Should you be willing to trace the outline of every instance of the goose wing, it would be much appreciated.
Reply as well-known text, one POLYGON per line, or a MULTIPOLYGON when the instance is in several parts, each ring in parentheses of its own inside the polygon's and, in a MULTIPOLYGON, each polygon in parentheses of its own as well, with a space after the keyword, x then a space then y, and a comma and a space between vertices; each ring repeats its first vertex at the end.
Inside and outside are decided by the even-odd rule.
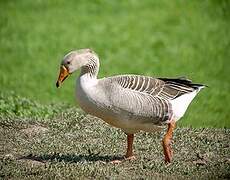
POLYGON ((116 82, 123 88, 142 93, 148 94, 154 97, 158 97, 167 100, 171 100, 176 98, 184 94, 192 92, 198 88, 204 85, 197 84, 193 84, 190 80, 183 78, 177 78, 173 79, 167 78, 155 78, 146 76, 134 75, 120 75, 122 76, 117 76, 111 77, 111 80, 116 82))
POLYGON ((148 123, 154 122, 154 124, 161 124, 166 122, 172 118, 173 112, 172 106, 170 101, 184 94, 192 92, 196 89, 199 85, 192 84, 190 80, 180 78, 176 79, 162 78, 155 78, 146 76, 134 75, 120 75, 122 76, 117 76, 106 78, 101 81, 104 92, 108 94, 106 96, 111 105, 118 113, 123 115, 126 114, 126 118, 130 116, 130 119, 136 119, 143 124, 147 122, 148 123))

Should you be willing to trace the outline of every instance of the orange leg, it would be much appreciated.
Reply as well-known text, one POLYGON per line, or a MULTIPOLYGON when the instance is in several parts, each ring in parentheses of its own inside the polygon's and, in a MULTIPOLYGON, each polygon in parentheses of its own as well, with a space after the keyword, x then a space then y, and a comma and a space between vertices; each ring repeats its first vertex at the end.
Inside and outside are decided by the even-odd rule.
POLYGON ((173 133, 173 129, 174 130, 176 126, 176 122, 174 121, 172 121, 172 122, 168 124, 168 127, 167 132, 164 137, 162 141, 163 148, 165 157, 165 161, 166 163, 170 163, 172 159, 173 153, 171 147, 171 142, 173 133))
POLYGON ((135 159, 134 155, 133 154, 133 146, 134 134, 127 134, 127 151, 125 157, 127 159, 135 159))
POLYGON ((120 163, 124 160, 134 160, 135 158, 135 156, 133 154, 133 146, 134 134, 127 134, 127 151, 125 157, 125 159, 121 160, 115 160, 111 161, 112 164, 116 164, 120 163))

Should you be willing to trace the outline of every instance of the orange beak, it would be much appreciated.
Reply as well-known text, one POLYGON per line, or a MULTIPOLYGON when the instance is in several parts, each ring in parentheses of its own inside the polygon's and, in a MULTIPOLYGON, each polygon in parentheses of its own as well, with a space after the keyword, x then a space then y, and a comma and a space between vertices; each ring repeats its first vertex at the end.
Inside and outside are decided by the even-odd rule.
POLYGON ((60 71, 58 79, 56 83, 56 86, 57 88, 60 87, 61 83, 69 76, 69 72, 67 68, 63 65, 62 65, 60 69, 60 71))

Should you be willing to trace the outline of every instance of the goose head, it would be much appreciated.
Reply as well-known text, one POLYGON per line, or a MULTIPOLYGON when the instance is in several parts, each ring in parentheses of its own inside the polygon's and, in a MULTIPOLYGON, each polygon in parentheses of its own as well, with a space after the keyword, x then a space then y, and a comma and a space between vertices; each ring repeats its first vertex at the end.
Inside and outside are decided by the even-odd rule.
POLYGON ((91 59, 98 59, 98 58, 95 52, 90 49, 79 49, 81 50, 72 51, 65 55, 62 61, 61 60, 60 71, 57 82, 56 83, 56 87, 60 87, 61 83, 71 74, 82 67, 87 66, 89 63, 91 59))

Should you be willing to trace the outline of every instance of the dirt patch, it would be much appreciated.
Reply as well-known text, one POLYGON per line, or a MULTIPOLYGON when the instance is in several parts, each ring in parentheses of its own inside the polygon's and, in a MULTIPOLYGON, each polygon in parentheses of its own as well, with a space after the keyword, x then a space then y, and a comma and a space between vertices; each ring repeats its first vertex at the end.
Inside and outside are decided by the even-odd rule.
POLYGON ((20 158, 16 159, 20 162, 26 163, 27 164, 31 166, 37 166, 44 165, 45 163, 45 161, 38 157, 34 156, 31 154, 27 156, 18 157, 20 158))
POLYGON ((29 159, 20 159, 17 161, 22 162, 28 164, 28 165, 33 167, 34 166, 40 166, 45 164, 45 162, 35 160, 29 159))
POLYGON ((48 131, 48 129, 44 127, 37 125, 29 125, 27 128, 23 129, 20 130, 20 131, 29 136, 33 136, 37 135, 41 133, 46 133, 44 132, 48 131))

